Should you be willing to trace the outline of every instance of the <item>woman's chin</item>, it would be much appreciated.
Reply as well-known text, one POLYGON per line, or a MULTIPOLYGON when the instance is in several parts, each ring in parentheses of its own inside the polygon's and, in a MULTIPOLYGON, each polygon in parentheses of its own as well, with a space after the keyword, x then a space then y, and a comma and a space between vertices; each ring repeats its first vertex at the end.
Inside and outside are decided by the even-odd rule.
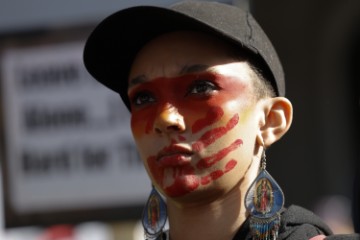
POLYGON ((188 174, 188 175, 177 176, 176 178, 172 178, 171 181, 163 181, 168 184, 164 184, 163 190, 164 192, 168 197, 175 198, 184 196, 198 189, 200 185, 200 181, 198 177, 192 174, 188 174))

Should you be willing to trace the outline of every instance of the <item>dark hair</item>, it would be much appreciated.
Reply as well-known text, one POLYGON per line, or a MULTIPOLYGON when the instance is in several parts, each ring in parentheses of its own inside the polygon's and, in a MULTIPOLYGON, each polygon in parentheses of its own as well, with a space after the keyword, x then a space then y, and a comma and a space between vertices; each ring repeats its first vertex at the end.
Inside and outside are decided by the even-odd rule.
POLYGON ((230 53, 229 51, 230 56, 237 60, 242 61, 248 62, 256 77, 254 80, 253 84, 257 100, 258 99, 269 97, 274 97, 277 95, 273 83, 274 82, 272 74, 270 70, 265 63, 261 57, 251 52, 247 49, 243 48, 239 48, 239 47, 230 43, 230 53))
POLYGON ((259 99, 267 97, 276 97, 275 89, 274 88, 268 79, 269 79, 267 75, 263 71, 263 70, 252 63, 250 61, 250 65, 252 69, 255 73, 257 77, 258 78, 254 79, 254 87, 257 98, 259 99))

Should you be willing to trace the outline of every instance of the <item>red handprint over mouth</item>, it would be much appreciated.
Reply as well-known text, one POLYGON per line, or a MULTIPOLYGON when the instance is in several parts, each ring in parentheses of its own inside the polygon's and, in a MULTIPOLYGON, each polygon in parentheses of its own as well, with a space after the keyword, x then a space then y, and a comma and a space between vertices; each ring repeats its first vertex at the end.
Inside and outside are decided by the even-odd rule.
MULTIPOLYGON (((239 114, 235 114, 226 122, 225 126, 217 127, 204 132, 198 139, 198 140, 191 145, 191 149, 184 148, 179 146, 176 140, 173 140, 171 144, 165 148, 156 156, 150 156, 147 160, 150 170, 158 184, 159 183, 169 197, 177 197, 182 196, 197 189, 201 185, 206 185, 214 181, 233 169, 237 165, 237 161, 233 159, 229 160, 222 169, 217 169, 212 166, 225 158, 231 152, 239 148, 243 142, 241 139, 236 139, 226 147, 211 155, 198 160, 195 166, 191 165, 193 155, 201 151, 218 140, 225 135, 239 123, 239 114), (165 181, 165 171, 172 171, 172 182, 165 181), (212 171, 203 176, 195 173, 211 168, 212 171)), ((217 106, 208 111, 205 117, 196 121, 192 127, 192 132, 199 132, 205 128, 210 126, 220 120, 223 115, 223 110, 217 106)), ((183 136, 178 139, 185 139, 183 136)))

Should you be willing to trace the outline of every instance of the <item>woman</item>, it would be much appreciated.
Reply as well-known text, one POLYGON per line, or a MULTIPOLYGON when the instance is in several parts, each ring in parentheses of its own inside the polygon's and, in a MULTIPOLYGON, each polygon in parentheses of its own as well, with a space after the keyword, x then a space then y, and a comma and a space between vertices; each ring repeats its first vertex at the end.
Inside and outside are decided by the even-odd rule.
POLYGON ((84 54, 85 65, 93 76, 108 87, 119 93, 131 113, 131 129, 141 157, 154 187, 144 211, 143 221, 146 239, 205 239, 209 240, 252 239, 309 239, 320 234, 330 235, 330 230, 312 213, 294 205, 287 209, 283 208, 284 197, 280 187, 266 170, 265 149, 281 138, 289 129, 292 119, 292 104, 284 97, 285 85, 281 64, 269 40, 251 15, 235 7, 216 3, 191 1, 177 4, 168 9, 153 7, 136 7, 117 12, 100 23, 87 41, 84 54), (162 230, 167 217, 169 222, 169 231, 162 230), (160 196, 158 192, 166 197, 166 205, 160 196))

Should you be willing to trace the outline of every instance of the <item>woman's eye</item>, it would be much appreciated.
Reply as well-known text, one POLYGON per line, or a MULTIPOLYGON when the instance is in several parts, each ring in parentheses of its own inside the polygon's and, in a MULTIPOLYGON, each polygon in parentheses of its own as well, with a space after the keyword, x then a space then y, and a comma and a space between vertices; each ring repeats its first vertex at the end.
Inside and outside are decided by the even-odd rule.
POLYGON ((145 92, 138 92, 132 99, 132 103, 137 106, 139 106, 154 102, 155 100, 151 93, 145 92))
POLYGON ((196 81, 190 88, 188 94, 209 94, 218 89, 216 85, 213 83, 209 81, 196 81))

